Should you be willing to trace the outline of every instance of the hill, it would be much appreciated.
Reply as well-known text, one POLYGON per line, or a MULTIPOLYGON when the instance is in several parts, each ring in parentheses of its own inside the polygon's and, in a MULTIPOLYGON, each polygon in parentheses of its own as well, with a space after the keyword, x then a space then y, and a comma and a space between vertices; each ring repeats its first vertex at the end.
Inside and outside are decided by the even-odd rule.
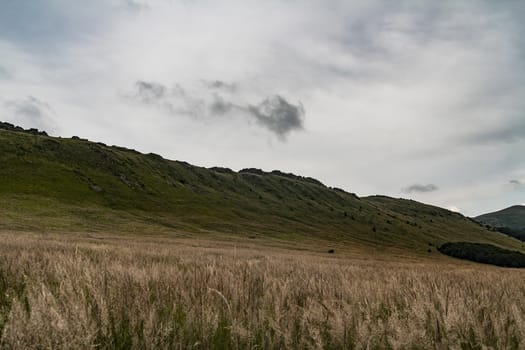
POLYGON ((497 232, 493 232, 461 215, 444 209, 408 200, 377 196, 362 198, 340 189, 328 187, 317 180, 275 170, 268 172, 254 168, 237 171, 221 167, 205 168, 191 165, 185 162, 168 160, 156 154, 142 154, 134 150, 90 141, 76 137, 68 138, 51 137, 35 129, 24 130, 3 122, 0 126, 0 229, 25 231, 104 232, 181 235, 221 235, 227 237, 242 237, 261 240, 287 241, 296 244, 324 244, 351 249, 355 247, 393 248, 426 254, 445 242, 454 241, 488 243, 508 248, 521 249, 521 243, 497 232))
POLYGON ((481 215, 475 218, 476 221, 494 228, 501 232, 517 238, 525 242, 525 206, 516 205, 496 212, 481 215))
POLYGON ((493 227, 507 227, 517 229, 521 229, 525 228, 525 206, 517 205, 498 211, 481 215, 475 218, 478 222, 489 225, 493 227))

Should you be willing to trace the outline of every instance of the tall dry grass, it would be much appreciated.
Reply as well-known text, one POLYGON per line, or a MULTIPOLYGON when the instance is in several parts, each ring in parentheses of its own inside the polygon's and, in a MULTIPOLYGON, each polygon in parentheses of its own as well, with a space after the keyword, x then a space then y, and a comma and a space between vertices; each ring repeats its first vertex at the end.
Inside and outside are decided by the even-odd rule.
POLYGON ((384 263, 365 256, 360 260, 325 257, 273 249, 233 248, 227 245, 210 247, 198 242, 151 239, 111 238, 104 239, 12 233, 2 233, 0 237, 0 316, 1 349, 88 349, 287 349, 525 349, 525 276, 523 272, 482 266, 433 263, 384 263))

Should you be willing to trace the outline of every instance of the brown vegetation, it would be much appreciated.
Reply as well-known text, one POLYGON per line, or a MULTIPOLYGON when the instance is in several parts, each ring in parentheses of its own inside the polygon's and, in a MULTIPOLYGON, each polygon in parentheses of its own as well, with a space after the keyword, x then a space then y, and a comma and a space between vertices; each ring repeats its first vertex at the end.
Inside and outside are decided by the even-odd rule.
POLYGON ((371 256, 341 257, 337 254, 297 252, 276 248, 235 247, 233 243, 143 238, 2 233, 0 239, 0 316, 1 348, 12 349, 50 348, 159 349, 354 349, 482 349, 525 349, 525 285, 524 272, 444 259, 387 262, 375 260, 371 256))

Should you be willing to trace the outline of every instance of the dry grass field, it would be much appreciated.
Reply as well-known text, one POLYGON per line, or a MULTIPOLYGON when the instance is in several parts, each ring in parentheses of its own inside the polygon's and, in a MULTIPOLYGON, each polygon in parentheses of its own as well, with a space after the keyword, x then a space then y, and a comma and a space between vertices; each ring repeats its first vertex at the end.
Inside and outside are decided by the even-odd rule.
POLYGON ((0 322, 1 348, 8 349, 370 349, 525 349, 525 272, 471 264, 440 257, 405 259, 383 257, 382 261, 369 254, 329 254, 255 246, 249 243, 217 242, 202 240, 39 234, 5 232, 0 234, 0 322))

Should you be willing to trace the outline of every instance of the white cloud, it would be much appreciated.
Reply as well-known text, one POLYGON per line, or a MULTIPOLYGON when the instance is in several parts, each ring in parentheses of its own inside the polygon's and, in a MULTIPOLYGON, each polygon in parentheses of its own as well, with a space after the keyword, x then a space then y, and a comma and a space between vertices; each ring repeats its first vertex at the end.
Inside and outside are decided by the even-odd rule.
MULTIPOLYGON (((381 193, 398 196, 407 184, 434 184, 440 190, 413 194, 415 198, 443 206, 453 203, 469 214, 518 199, 504 185, 525 167, 525 126, 522 113, 525 109, 525 65, 522 20, 523 4, 506 2, 434 2, 430 3, 371 1, 263 1, 248 0, 198 1, 95 0, 84 8, 42 0, 35 4, 15 5, 29 19, 24 22, 1 21, 9 11, 9 3, 0 4, 0 30, 0 65, 10 74, 10 79, 0 79, 0 96, 7 100, 19 100, 31 96, 52 106, 58 130, 64 135, 78 134, 109 143, 116 143, 203 165, 278 168, 320 178, 323 182, 363 194, 381 193), (200 81, 224 81, 235 85, 236 100, 255 105, 269 96, 284 96, 294 105, 301 101, 306 111, 303 131, 290 134, 286 143, 278 142, 267 132, 238 118, 216 118, 209 124, 157 109, 129 104, 122 96, 138 80, 191 86, 200 81), (57 24, 45 28, 46 21, 57 24)), ((209 99, 199 87, 192 92, 196 100, 209 99)))
POLYGON ((459 212, 457 213, 461 212, 459 208, 455 206, 448 206, 447 209, 454 212, 459 212))
POLYGON ((57 131, 53 117, 54 113, 52 109, 47 103, 32 96, 28 96, 22 99, 4 101, 1 107, 3 107, 3 112, 5 116, 5 120, 19 126, 27 128, 35 128, 49 132, 53 134, 57 131))

